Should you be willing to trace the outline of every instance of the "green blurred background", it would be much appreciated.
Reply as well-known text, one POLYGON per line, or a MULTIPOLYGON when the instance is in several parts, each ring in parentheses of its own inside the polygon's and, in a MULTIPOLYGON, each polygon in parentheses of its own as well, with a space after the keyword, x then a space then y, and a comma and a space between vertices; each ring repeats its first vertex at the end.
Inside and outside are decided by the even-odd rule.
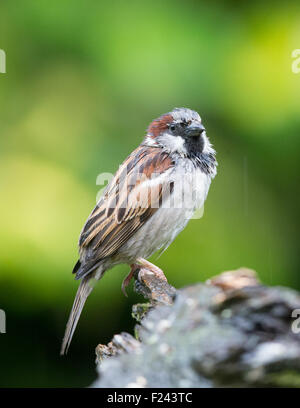
POLYGON ((7 74, 0 74, 0 189, 0 308, 7 312, 7 334, 0 334, 0 386, 87 386, 95 379, 94 349, 97 344, 109 341, 114 334, 123 330, 132 331, 134 324, 130 316, 131 305, 139 299, 130 288, 127 300, 120 291, 121 283, 128 270, 126 264, 115 268, 106 274, 87 302, 67 357, 59 357, 60 343, 78 283, 73 280, 71 270, 77 259, 77 240, 84 221, 95 204, 97 191, 96 176, 103 172, 115 172, 118 166, 141 141, 150 120, 175 107, 185 106, 199 111, 211 140, 217 150, 219 163, 218 174, 211 187, 203 219, 192 221, 171 246, 156 262, 165 272, 171 284, 177 287, 204 280, 222 271, 245 266, 255 269, 263 282, 272 285, 287 285, 300 290, 299 260, 297 251, 298 237, 299 186, 300 76, 292 73, 292 50, 300 47, 300 6, 290 2, 253 2, 243 5, 237 2, 159 1, 42 1, 2 1, 0 5, 0 46, 7 54, 7 74))

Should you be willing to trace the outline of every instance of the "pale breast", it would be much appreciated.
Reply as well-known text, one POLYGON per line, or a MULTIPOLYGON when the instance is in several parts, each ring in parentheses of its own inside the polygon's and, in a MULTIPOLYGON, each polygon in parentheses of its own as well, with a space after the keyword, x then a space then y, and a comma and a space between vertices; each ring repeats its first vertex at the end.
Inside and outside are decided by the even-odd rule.
POLYGON ((147 258, 159 249, 163 249, 169 246, 178 234, 185 227, 197 208, 202 208, 207 195, 211 180, 210 176, 198 169, 187 159, 180 159, 172 169, 165 176, 167 182, 173 181, 173 191, 170 197, 162 201, 162 207, 158 209, 150 219, 118 251, 118 258, 126 259, 132 261, 138 257, 147 258))

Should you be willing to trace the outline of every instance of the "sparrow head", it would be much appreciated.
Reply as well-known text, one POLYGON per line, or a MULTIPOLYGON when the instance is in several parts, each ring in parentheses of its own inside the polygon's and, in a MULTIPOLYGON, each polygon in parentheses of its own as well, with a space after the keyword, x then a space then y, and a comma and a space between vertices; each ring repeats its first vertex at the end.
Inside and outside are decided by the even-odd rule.
POLYGON ((198 155, 202 153, 212 153, 214 152, 206 135, 205 128, 198 113, 192 110, 185 108, 175 108, 174 110, 161 116, 153 121, 148 128, 145 143, 150 146, 160 146, 166 151, 171 154, 177 154, 181 156, 191 156, 198 155))

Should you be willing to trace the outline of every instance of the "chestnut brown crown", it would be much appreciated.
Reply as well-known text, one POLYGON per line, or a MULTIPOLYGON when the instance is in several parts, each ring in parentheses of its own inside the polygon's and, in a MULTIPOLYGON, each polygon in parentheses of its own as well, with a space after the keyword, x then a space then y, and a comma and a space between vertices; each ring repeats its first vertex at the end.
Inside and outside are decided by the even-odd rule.
POLYGON ((155 139, 156 138, 166 132, 168 132, 175 136, 189 137, 187 136, 200 136, 201 133, 205 131, 205 129, 201 122, 201 118, 197 112, 187 108, 176 108, 172 111, 162 115, 158 118, 152 121, 147 130, 147 136, 155 139))

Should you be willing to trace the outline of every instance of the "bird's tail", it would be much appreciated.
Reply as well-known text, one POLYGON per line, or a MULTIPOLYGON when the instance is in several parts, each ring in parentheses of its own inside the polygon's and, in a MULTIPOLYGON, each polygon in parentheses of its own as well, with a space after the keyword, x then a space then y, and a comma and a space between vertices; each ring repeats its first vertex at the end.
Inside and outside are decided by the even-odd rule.
POLYGON ((78 288, 67 324, 62 344, 60 354, 62 355, 67 354, 73 335, 83 308, 87 298, 92 291, 94 286, 93 283, 94 279, 94 274, 92 273, 82 279, 78 288))

